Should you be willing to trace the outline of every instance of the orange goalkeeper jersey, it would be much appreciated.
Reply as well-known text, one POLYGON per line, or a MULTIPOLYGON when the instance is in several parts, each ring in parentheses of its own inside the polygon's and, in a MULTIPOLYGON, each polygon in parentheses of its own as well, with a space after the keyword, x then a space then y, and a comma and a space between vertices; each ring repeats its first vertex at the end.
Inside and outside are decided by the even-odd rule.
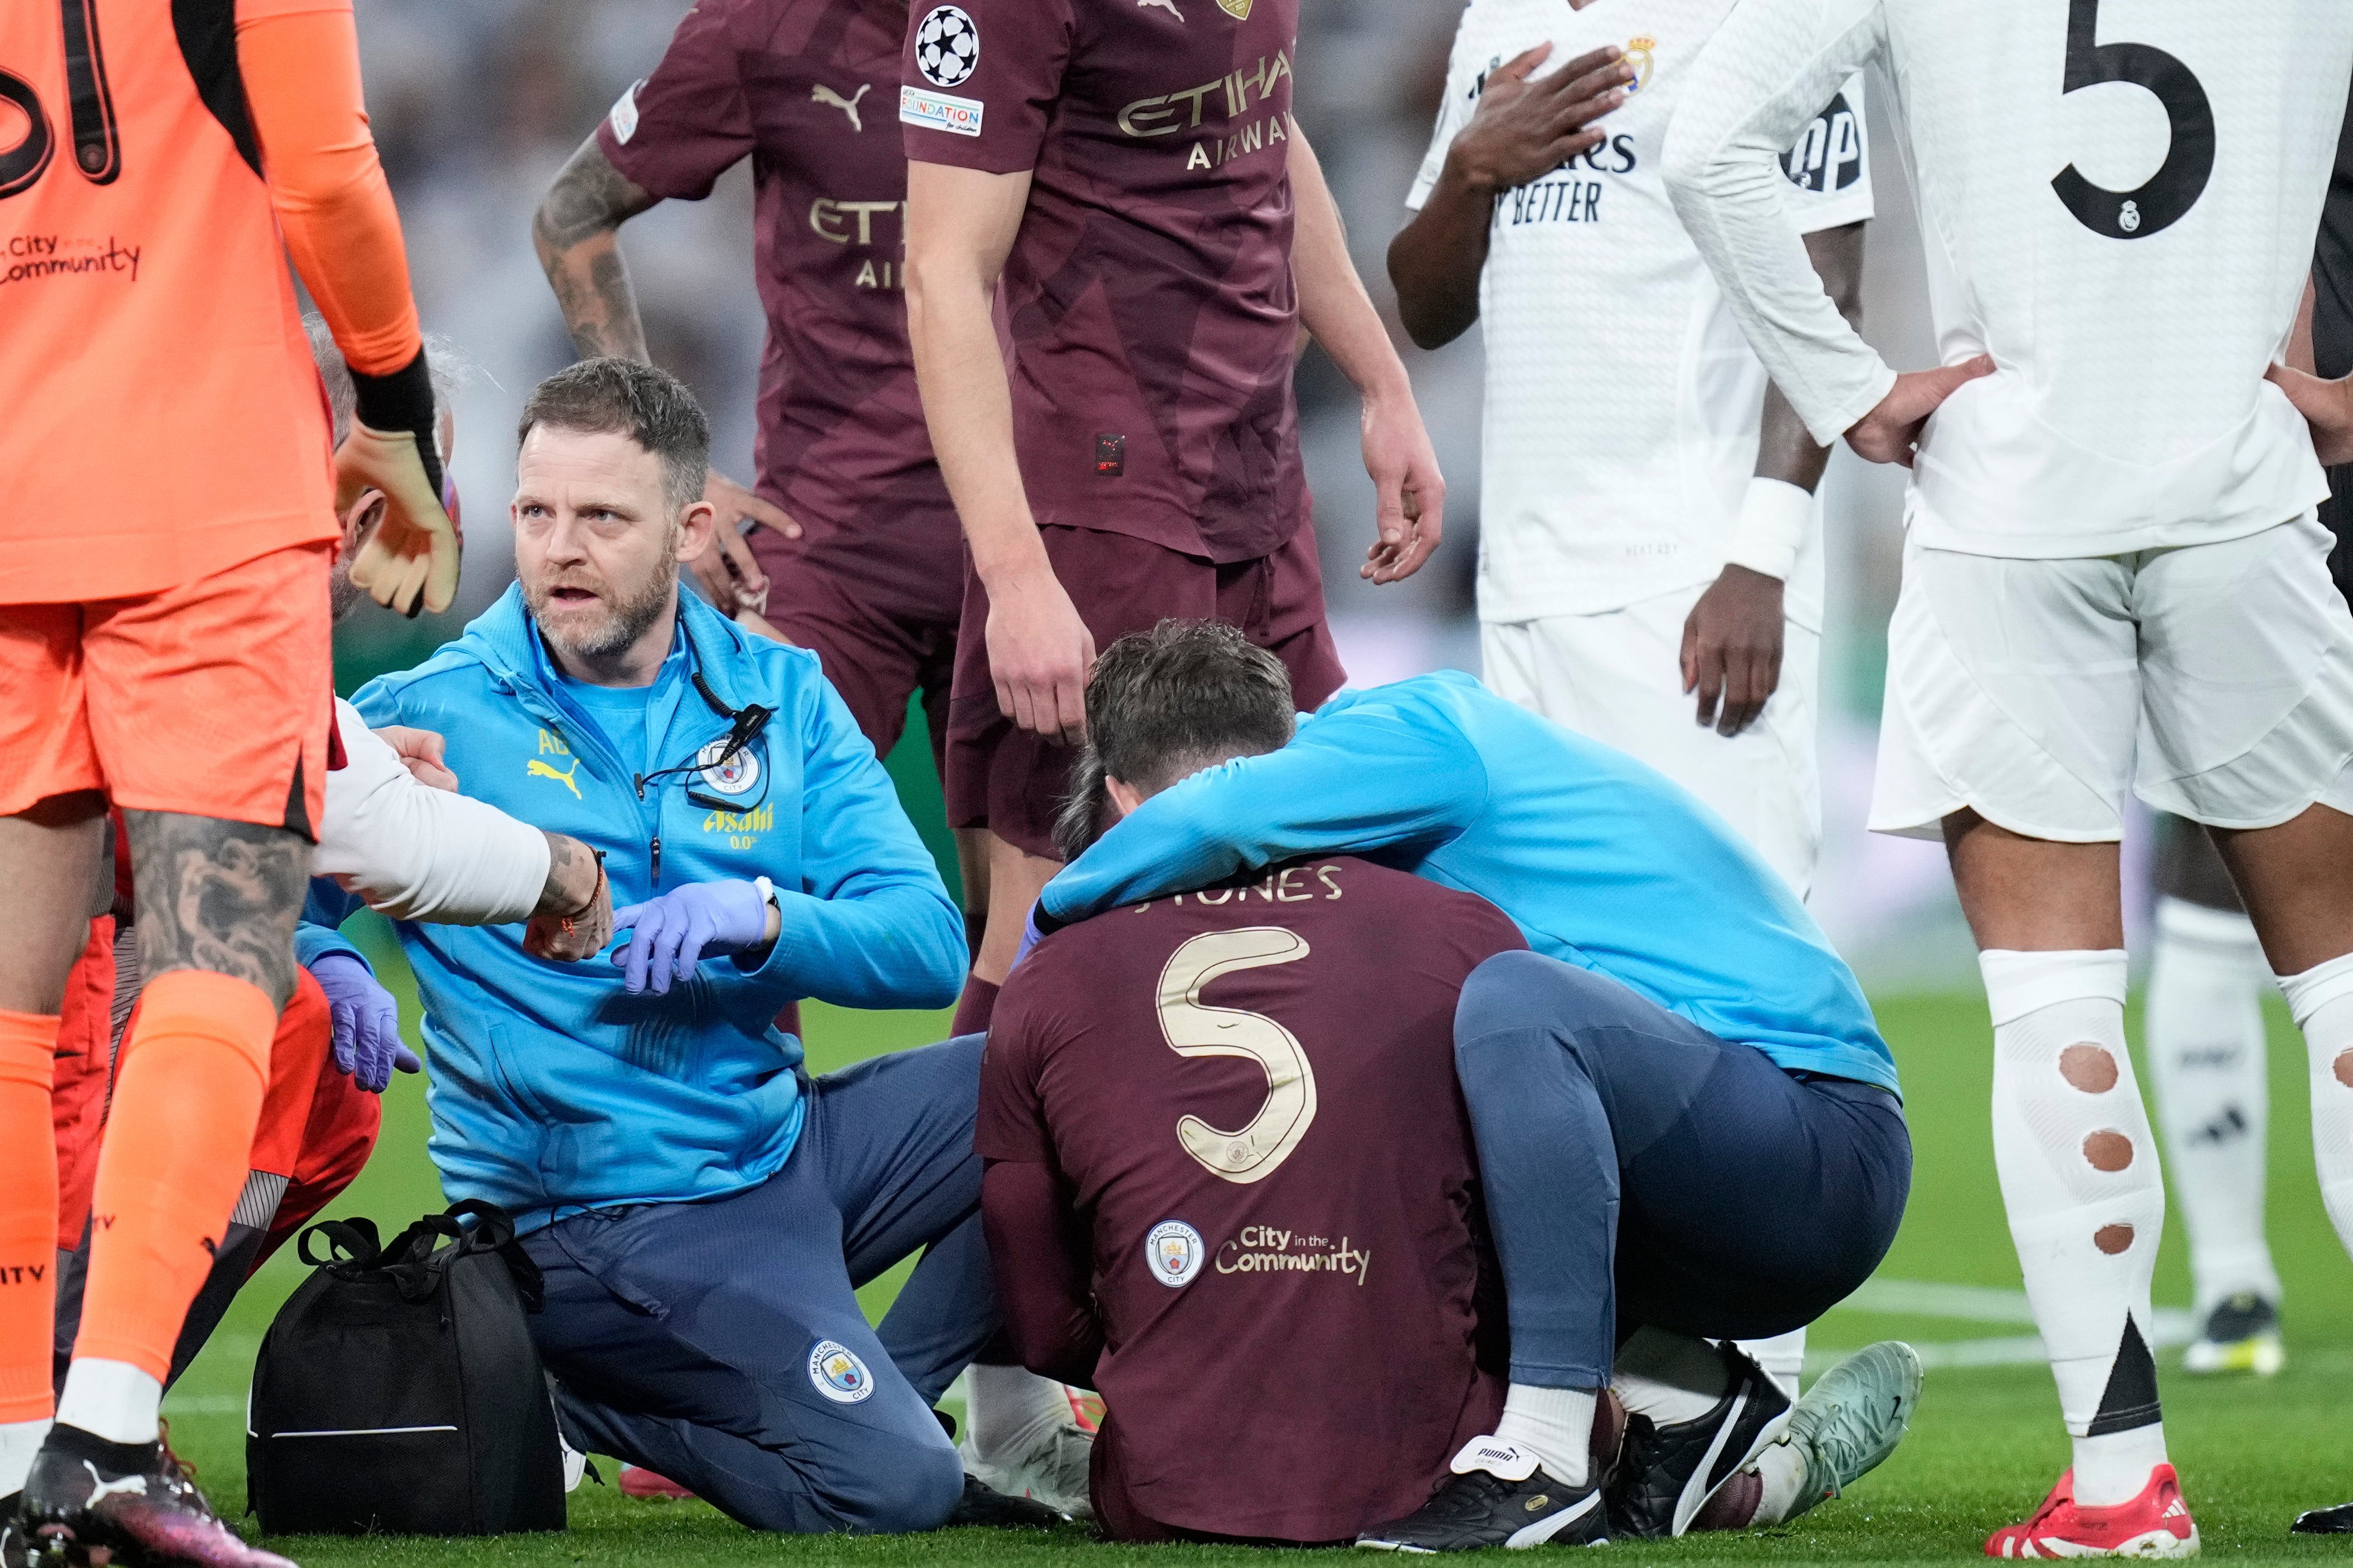
POLYGON ((153 594, 284 547, 335 536, 327 412, 288 271, 288 241, 356 369, 390 370, 412 359, 419 343, 398 228, 360 109, 349 0, 7 0, 0 5, 0 605, 84 601, 153 594), (277 56, 258 52, 245 32, 277 31, 277 56))

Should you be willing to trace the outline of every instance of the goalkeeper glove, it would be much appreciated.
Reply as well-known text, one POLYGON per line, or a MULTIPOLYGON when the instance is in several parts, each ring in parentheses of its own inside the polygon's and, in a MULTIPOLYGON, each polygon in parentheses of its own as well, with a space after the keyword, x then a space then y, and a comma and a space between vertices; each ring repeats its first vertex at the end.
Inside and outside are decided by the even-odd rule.
POLYGON ((457 525, 444 506, 433 395, 426 356, 423 349, 405 369, 381 377, 353 371, 357 406, 350 433, 335 455, 337 510, 347 510, 364 489, 378 489, 388 500, 384 517, 352 562, 350 580, 383 605, 413 617, 422 610, 445 611, 455 597, 463 548, 457 525))

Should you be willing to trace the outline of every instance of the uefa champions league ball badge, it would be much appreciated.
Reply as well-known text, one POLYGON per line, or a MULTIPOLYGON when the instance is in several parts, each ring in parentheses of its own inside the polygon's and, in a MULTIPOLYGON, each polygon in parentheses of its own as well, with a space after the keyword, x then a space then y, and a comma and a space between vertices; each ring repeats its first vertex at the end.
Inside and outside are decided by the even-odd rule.
POLYGON ((820 1341, 810 1352, 807 1371, 813 1385, 820 1394, 831 1402, 848 1405, 862 1402, 870 1397, 874 1388, 868 1367, 857 1354, 837 1342, 820 1341))
POLYGON ((955 88, 968 79, 976 67, 979 47, 976 25, 966 12, 955 5, 941 5, 928 13, 919 26, 916 39, 916 63, 923 77, 937 88, 955 88))
POLYGON ((1155 1226, 1146 1236, 1145 1253, 1153 1278, 1173 1289, 1187 1285, 1198 1274, 1207 1252, 1200 1234, 1187 1223, 1171 1219, 1155 1226))

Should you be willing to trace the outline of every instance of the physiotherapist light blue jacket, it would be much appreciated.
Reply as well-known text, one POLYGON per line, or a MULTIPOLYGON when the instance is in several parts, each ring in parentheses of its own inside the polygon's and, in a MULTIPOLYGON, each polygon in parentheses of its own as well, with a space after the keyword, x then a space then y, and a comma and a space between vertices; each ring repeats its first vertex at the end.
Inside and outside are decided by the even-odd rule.
MULTIPOLYGON (((449 1198, 487 1197, 531 1228, 583 1207, 710 1198, 759 1184, 781 1167, 801 1131, 800 1042, 771 1026, 784 1005, 807 996, 854 1007, 935 1007, 955 1001, 966 961, 961 918, 880 763, 812 654, 747 634, 683 591, 674 648, 652 688, 644 739, 609 736, 559 679, 513 588, 423 666, 370 682, 353 700, 371 725, 403 724, 439 731, 463 790, 523 820, 603 850, 616 908, 701 880, 769 877, 782 914, 780 936, 754 969, 725 957, 704 960, 691 984, 632 997, 607 957, 565 965, 525 954, 522 927, 396 926, 418 983, 430 1055, 431 1153, 449 1198), (738 713, 756 703, 775 712, 748 751, 724 768, 709 767, 734 726, 712 703, 738 713)), ((330 882, 313 882, 312 918, 336 924, 354 906, 330 882)))
POLYGON ((1485 898, 1513 917, 1534 951, 1609 976, 1724 1039, 1754 1045, 1779 1066, 1898 1089, 1896 1069, 1854 975, 1781 879, 1709 809, 1654 769, 1510 703, 1457 671, 1334 696, 1282 751, 1210 768, 1146 801, 1049 883, 1038 905, 1040 928, 1061 924, 1305 855, 1354 852, 1485 898))

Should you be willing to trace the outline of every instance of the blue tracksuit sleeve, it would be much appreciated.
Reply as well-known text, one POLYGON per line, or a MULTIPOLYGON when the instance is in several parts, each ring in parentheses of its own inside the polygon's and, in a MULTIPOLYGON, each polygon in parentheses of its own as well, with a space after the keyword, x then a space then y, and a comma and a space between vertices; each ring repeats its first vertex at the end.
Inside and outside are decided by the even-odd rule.
POLYGON ((301 921, 297 926, 294 938, 294 951, 299 964, 305 968, 313 967, 319 959, 330 953, 343 953, 365 964, 367 961, 358 949, 333 926, 313 921, 307 909, 301 921))
POLYGON ((1048 921, 1068 923, 1113 909, 1212 883, 1302 856, 1418 847, 1426 852, 1459 835, 1484 808, 1488 788, 1484 763, 1462 732, 1424 706, 1371 699, 1311 718, 1284 750, 1208 769, 1146 801, 1049 883, 1039 903, 1048 921))
POLYGON ((966 963, 962 919, 927 851, 905 815, 889 777, 831 685, 820 682, 805 714, 800 889, 776 889, 782 919, 779 937, 754 975, 789 997, 808 996, 839 1005, 864 1008, 933 1008, 955 1002, 966 963))

